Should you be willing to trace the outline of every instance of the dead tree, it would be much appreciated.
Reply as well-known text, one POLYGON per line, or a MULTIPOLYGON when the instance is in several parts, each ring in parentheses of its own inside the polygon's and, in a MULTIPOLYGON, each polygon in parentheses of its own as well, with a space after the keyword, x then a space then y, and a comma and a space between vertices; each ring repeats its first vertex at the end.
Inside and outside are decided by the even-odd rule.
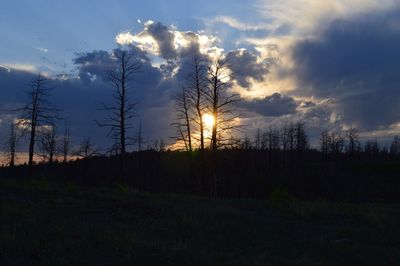
POLYGON ((234 104, 240 100, 237 94, 228 92, 232 85, 232 75, 228 65, 228 61, 219 59, 213 62, 208 68, 208 84, 205 95, 209 105, 210 110, 209 110, 214 119, 212 127, 211 138, 211 173, 212 177, 211 184, 211 193, 214 197, 218 195, 218 179, 216 171, 217 169, 217 150, 219 146, 224 144, 224 137, 229 131, 238 127, 235 123, 235 119, 240 116, 234 113, 234 104))
POLYGON ((178 141, 182 141, 185 147, 186 151, 192 152, 192 141, 191 122, 190 124, 191 118, 190 114, 191 112, 191 107, 189 101, 187 89, 183 86, 182 89, 178 94, 175 99, 176 115, 176 121, 172 125, 176 126, 178 136, 176 137, 178 141))
POLYGON ((138 133, 137 139, 138 147, 138 152, 141 152, 142 150, 143 139, 142 132, 142 121, 140 118, 138 133))
POLYGON ((255 148, 256 150, 260 150, 261 148, 261 133, 260 128, 257 128, 257 131, 255 137, 255 148))
POLYGON ((56 130, 55 126, 44 126, 40 128, 39 133, 39 145, 40 155, 42 158, 43 162, 47 163, 49 167, 51 167, 57 154, 56 155, 57 149, 56 134, 56 130))
POLYGON ((309 147, 308 137, 305 128, 305 123, 303 122, 297 122, 295 126, 295 136, 296 148, 297 152, 302 152, 306 151, 309 147))
POLYGON ((134 111, 136 103, 131 102, 129 96, 132 92, 132 86, 129 85, 133 80, 134 76, 140 71, 141 67, 140 61, 133 58, 133 55, 126 51, 122 50, 116 50, 113 55, 115 59, 116 69, 109 72, 109 80, 113 88, 113 94, 112 94, 115 104, 112 106, 103 105, 101 110, 109 112, 109 116, 102 122, 96 122, 101 127, 105 127, 109 128, 109 135, 114 139, 116 151, 119 157, 119 177, 121 183, 125 183, 126 176, 126 167, 125 163, 126 157, 126 151, 128 144, 127 132, 133 128, 132 119, 136 116, 134 111))
POLYGON ((63 161, 64 163, 67 162, 69 154, 70 146, 70 128, 67 122, 65 122, 64 131, 62 147, 62 152, 61 150, 63 157, 63 161))
POLYGON ((329 137, 329 132, 328 130, 324 130, 321 134, 320 139, 320 150, 325 157, 329 152, 329 147, 330 139, 329 141, 330 135, 329 137))
POLYGON ((29 102, 25 106, 17 110, 22 113, 21 117, 19 120, 19 126, 23 128, 26 133, 29 134, 28 172, 28 176, 32 177, 32 169, 34 161, 33 159, 34 155, 38 127, 40 127, 54 124, 55 120, 59 119, 58 114, 59 110, 51 105, 49 99, 51 95, 52 87, 49 87, 50 80, 40 74, 38 74, 37 78, 30 83, 31 90, 28 92, 29 102))
POLYGON ((194 58, 191 67, 191 72, 186 80, 186 85, 191 106, 193 106, 194 116, 193 114, 192 120, 195 124, 197 126, 199 135, 198 140, 200 143, 199 147, 201 152, 204 153, 205 146, 204 129, 203 115, 205 114, 207 109, 207 105, 205 97, 205 93, 207 86, 207 78, 206 80, 207 72, 207 65, 205 60, 198 58, 194 58))
POLYGON ((359 148, 360 143, 359 140, 359 132, 357 129, 351 128, 350 128, 347 133, 347 136, 346 136, 348 140, 347 151, 350 155, 351 157, 359 148))
POLYGON ((10 130, 7 137, 4 148, 5 153, 5 157, 7 161, 10 168, 14 167, 17 159, 16 153, 16 149, 19 142, 19 137, 18 128, 13 120, 10 125, 10 130))
POLYGON ((91 158, 100 154, 99 150, 95 148, 95 146, 92 142, 90 138, 85 138, 80 144, 78 149, 75 153, 75 155, 83 159, 91 158))
POLYGON ((393 139, 393 140, 390 146, 390 153, 394 156, 399 157, 400 153, 400 138, 397 136, 396 135, 393 139))

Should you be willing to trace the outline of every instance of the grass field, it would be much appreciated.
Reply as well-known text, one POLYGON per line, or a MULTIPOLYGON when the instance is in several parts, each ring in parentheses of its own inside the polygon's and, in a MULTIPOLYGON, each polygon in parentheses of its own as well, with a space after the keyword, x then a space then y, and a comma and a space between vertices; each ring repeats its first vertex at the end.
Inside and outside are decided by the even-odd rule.
POLYGON ((30 182, 0 181, 0 265, 400 265, 400 205, 374 204, 363 205, 317 202, 234 200, 215 200, 172 195, 149 195, 122 188, 107 189, 97 188, 85 189, 73 185, 57 186, 42 182, 30 182))

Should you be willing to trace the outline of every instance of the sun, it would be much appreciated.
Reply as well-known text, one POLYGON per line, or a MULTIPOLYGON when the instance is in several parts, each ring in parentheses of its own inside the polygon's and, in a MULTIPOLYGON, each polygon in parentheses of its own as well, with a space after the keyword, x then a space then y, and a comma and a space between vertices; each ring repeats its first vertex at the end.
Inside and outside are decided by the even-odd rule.
POLYGON ((214 117, 212 115, 208 114, 204 114, 202 118, 203 118, 204 125, 208 128, 212 128, 215 122, 214 117))

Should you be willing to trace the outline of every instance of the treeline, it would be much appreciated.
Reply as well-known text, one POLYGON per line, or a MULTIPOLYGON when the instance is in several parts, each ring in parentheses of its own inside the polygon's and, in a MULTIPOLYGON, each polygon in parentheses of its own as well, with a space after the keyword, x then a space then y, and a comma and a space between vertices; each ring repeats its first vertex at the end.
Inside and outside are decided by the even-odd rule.
MULTIPOLYGON (((287 124, 281 128, 271 128, 265 131, 259 130, 253 138, 231 138, 223 148, 219 149, 216 155, 217 164, 212 166, 213 155, 211 149, 206 148, 202 154, 198 148, 191 152, 166 150, 163 146, 149 147, 139 152, 126 153, 126 185, 139 190, 157 193, 179 193, 208 196, 212 194, 216 176, 219 197, 240 198, 268 198, 277 191, 283 191, 294 198, 310 200, 326 200, 359 202, 372 201, 400 201, 400 179, 398 174, 400 170, 399 138, 395 136, 390 148, 386 148, 375 139, 362 143, 352 129, 344 132, 332 131, 322 131, 319 149, 310 148, 304 122, 287 124), (204 162, 200 159, 204 155, 204 162), (348 138, 351 132, 352 138, 348 138)), ((34 165, 34 178, 46 177, 55 182, 72 182, 87 186, 111 186, 119 184, 118 173, 119 159, 117 155, 106 156, 92 153, 92 149, 88 146, 86 158, 82 152, 82 159, 65 162, 54 161, 50 168, 48 162, 34 165)), ((12 168, 1 168, 0 172, 1 176, 26 177, 28 166, 23 165, 12 168)))

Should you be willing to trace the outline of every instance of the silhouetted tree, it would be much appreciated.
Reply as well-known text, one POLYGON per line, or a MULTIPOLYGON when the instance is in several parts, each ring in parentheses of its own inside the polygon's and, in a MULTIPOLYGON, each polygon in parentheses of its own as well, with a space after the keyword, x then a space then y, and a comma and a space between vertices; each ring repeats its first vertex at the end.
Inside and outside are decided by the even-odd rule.
POLYGON ((257 128, 256 134, 255 137, 255 148, 256 150, 260 150, 261 148, 261 140, 262 138, 260 128, 257 128))
POLYGON ((51 167, 56 156, 57 147, 56 136, 56 127, 54 126, 44 126, 40 128, 39 133, 39 143, 40 157, 41 155, 43 161, 47 163, 49 167, 51 167))
POLYGON ((95 146, 92 142, 90 138, 85 138, 80 144, 78 149, 75 153, 75 155, 83 159, 85 159, 90 158, 94 156, 98 156, 100 153, 100 151, 99 150, 95 148, 95 146))
POLYGON ((330 140, 329 131, 327 130, 323 130, 325 131, 321 132, 320 141, 320 150, 324 156, 328 154, 330 150, 329 146, 330 140))
POLYGON ((142 150, 143 139, 142 132, 142 121, 140 118, 138 133, 137 139, 138 147, 138 152, 141 152, 142 150))
POLYGON ((379 154, 380 150, 380 146, 377 138, 370 140, 368 140, 365 144, 364 148, 364 152, 365 152, 371 155, 375 155, 379 154))
POLYGON ((4 148, 5 157, 9 166, 10 167, 14 167, 17 158, 16 155, 16 149, 19 142, 19 137, 18 128, 14 121, 13 120, 10 124, 10 129, 5 143, 4 148))
POLYGON ((61 152, 63 156, 63 162, 67 162, 69 154, 70 148, 70 128, 67 122, 65 122, 64 128, 64 132, 62 146, 61 152))
MULTIPOLYGON (((202 153, 205 147, 204 128, 203 116, 207 110, 207 104, 205 100, 205 94, 207 86, 207 64, 204 59, 198 58, 194 58, 191 66, 190 73, 186 80, 186 85, 188 96, 190 100, 190 104, 193 108, 194 115, 192 116, 192 120, 198 128, 198 132, 199 136, 198 140, 200 143, 199 147, 202 153)), ((191 131, 194 132, 194 130, 191 131)))
POLYGON ((192 151, 192 141, 191 122, 190 124, 191 119, 190 114, 191 110, 191 106, 189 104, 189 98, 187 90, 184 86, 181 91, 175 98, 176 114, 176 122, 173 123, 177 130, 178 136, 176 137, 178 141, 182 141, 185 146, 185 149, 190 152, 192 151))
POLYGON ((350 128, 347 133, 348 144, 347 151, 348 149, 348 153, 353 154, 357 151, 360 144, 359 141, 359 132, 357 129, 351 128, 350 128))
POLYGON ((139 60, 134 60, 133 55, 126 51, 122 50, 116 50, 113 55, 115 59, 116 69, 109 72, 109 80, 113 88, 113 93, 112 95, 115 101, 115 105, 111 106, 103 105, 102 110, 109 112, 108 118, 102 122, 97 122, 100 127, 108 127, 110 130, 109 134, 114 139, 115 143, 114 147, 119 157, 119 174, 120 182, 124 184, 126 177, 125 165, 126 155, 126 149, 128 144, 127 139, 127 131, 132 128, 132 120, 135 116, 134 110, 136 103, 131 102, 129 96, 132 91, 132 87, 130 84, 135 74, 139 72, 141 68, 141 64, 139 60))
POLYGON ((250 139, 246 134, 245 136, 242 142, 241 141, 240 149, 245 150, 250 150, 254 147, 252 147, 252 143, 250 139))
POLYGON ((37 78, 30 83, 31 89, 28 93, 29 98, 29 102, 23 107, 17 110, 22 111, 21 119, 19 120, 19 124, 29 135, 29 140, 28 167, 29 171, 28 175, 31 176, 32 174, 32 169, 35 145, 36 142, 37 130, 40 127, 48 125, 54 125, 55 120, 59 119, 58 114, 59 110, 52 106, 49 100, 51 93, 52 87, 49 87, 50 80, 40 74, 38 74, 37 78))
POLYGON ((390 146, 390 153, 395 156, 398 157, 400 154, 400 138, 397 136, 396 135, 393 139, 393 140, 390 146))
POLYGON ((208 84, 205 95, 210 107, 210 111, 214 119, 211 135, 211 172, 213 176, 211 184, 211 192, 214 196, 218 196, 218 189, 217 187, 218 179, 216 171, 216 166, 217 162, 216 159, 218 146, 222 144, 224 140, 222 138, 224 133, 238 127, 234 123, 237 117, 234 113, 233 105, 239 100, 238 95, 229 92, 229 88, 231 87, 232 76, 226 60, 219 59, 213 62, 208 68, 208 78, 207 76, 208 84))
POLYGON ((309 143, 307 134, 305 128, 305 123, 303 122, 297 122, 295 126, 295 137, 296 149, 298 152, 302 152, 308 149, 309 147, 309 143))

